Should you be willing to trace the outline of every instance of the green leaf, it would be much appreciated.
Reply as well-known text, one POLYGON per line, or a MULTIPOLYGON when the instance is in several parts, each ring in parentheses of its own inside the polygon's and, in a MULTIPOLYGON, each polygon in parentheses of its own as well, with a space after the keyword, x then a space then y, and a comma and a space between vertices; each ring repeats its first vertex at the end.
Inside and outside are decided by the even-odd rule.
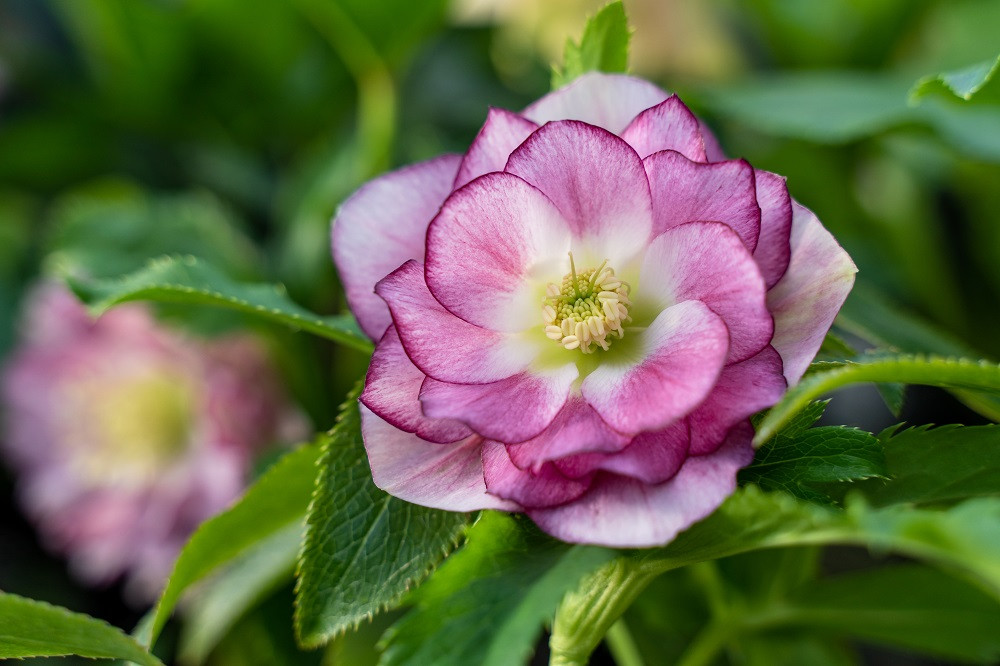
POLYGON ((932 94, 941 94, 957 97, 967 102, 988 83, 1000 68, 1000 56, 994 59, 978 63, 959 69, 923 77, 914 85, 909 94, 910 104, 919 104, 925 96, 932 94))
MULTIPOLYGON (((813 426, 822 416, 830 401, 828 399, 821 401, 815 401, 809 404, 789 420, 775 435, 783 435, 787 437, 793 437, 802 433, 813 426)), ((753 417, 753 423, 755 430, 766 415, 766 412, 762 412, 753 417)), ((767 444, 772 439, 768 439, 762 446, 767 444)))
POLYGON ((201 260, 189 257, 164 257, 150 262, 145 268, 118 279, 93 280, 77 277, 68 277, 67 282, 80 299, 97 315, 118 304, 138 300, 190 304, 210 305, 238 310, 297 329, 303 330, 365 352, 371 352, 371 342, 361 333, 352 317, 345 315, 320 317, 293 303, 280 285, 240 283, 232 280, 201 260))
POLYGON ((765 490, 783 490, 797 497, 811 501, 830 502, 829 498, 811 486, 816 483, 851 481, 885 476, 887 472, 881 444, 871 433, 851 428, 827 426, 814 428, 792 435, 779 434, 758 450, 754 462, 739 473, 740 482, 755 483, 765 490))
POLYGON ((870 502, 877 506, 906 502, 919 503, 947 502, 978 496, 1000 495, 1000 425, 970 427, 947 426, 931 429, 927 427, 910 428, 896 434, 884 433, 880 437, 883 441, 888 470, 891 480, 887 482, 871 481, 860 486, 870 502))
POLYGON ((0 659, 75 655, 91 658, 122 659, 146 666, 163 666, 159 659, 150 654, 136 641, 118 629, 100 620, 45 603, 6 593, 0 591, 0 659))
POLYGON ((572 546, 547 537, 524 519, 495 512, 484 512, 469 533, 466 545, 451 557, 416 594, 416 607, 387 632, 383 666, 420 666, 427 663, 442 666, 476 664, 499 666, 524 662, 529 656, 544 622, 549 621, 564 594, 575 588, 581 578, 614 557, 614 551, 590 546, 572 546))
POLYGON ((926 357, 921 355, 886 355, 859 362, 852 362, 807 376, 797 385, 789 390, 778 404, 774 406, 760 424, 754 441, 757 445, 766 441, 796 414, 816 398, 829 392, 854 383, 865 382, 895 382, 1000 391, 1000 366, 992 363, 959 358, 926 357))
POLYGON ((360 433, 360 412, 354 399, 346 404, 330 437, 324 445, 315 490, 308 511, 307 530, 299 563, 295 623, 300 642, 307 647, 319 646, 385 609, 398 605, 406 592, 425 577, 455 545, 468 523, 468 515, 429 509, 389 496, 374 485, 360 433))
POLYGON ((564 64, 561 71, 557 70, 553 72, 552 85, 554 89, 563 86, 588 71, 623 72, 627 70, 630 33, 623 5, 620 1, 609 4, 588 20, 580 43, 576 44, 571 39, 567 40, 564 53, 564 64))
POLYGON ((314 444, 305 446, 284 456, 247 490, 241 500, 231 508, 203 523, 191 538, 178 557, 172 573, 155 609, 155 613, 149 625, 149 644, 153 643, 185 590, 223 565, 231 562, 265 539, 301 521, 308 505, 321 447, 314 444))

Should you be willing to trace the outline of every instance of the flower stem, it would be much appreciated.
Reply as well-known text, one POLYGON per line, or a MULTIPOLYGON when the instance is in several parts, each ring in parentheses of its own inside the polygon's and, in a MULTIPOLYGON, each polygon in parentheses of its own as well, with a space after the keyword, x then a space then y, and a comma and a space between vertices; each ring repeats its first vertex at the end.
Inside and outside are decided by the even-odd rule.
POLYGON ((644 662, 637 646, 623 618, 621 618, 608 630, 605 640, 617 666, 644 666, 644 662))

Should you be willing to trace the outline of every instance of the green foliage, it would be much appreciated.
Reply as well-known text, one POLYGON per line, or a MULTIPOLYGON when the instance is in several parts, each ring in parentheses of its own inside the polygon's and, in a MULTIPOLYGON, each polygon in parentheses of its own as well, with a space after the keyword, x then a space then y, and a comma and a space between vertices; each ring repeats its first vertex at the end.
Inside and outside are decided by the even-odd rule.
POLYGON ((414 596, 416 607, 390 629, 385 638, 384 666, 454 665, 477 664, 496 666, 524 662, 529 656, 543 624, 551 618, 562 596, 576 586, 582 577, 613 557, 615 551, 587 546, 573 546, 553 540, 522 519, 495 512, 484 512, 468 534, 467 544, 450 558, 414 596))
POLYGON ((97 619, 42 602, 0 592, 0 659, 48 656, 62 656, 75 655, 91 658, 122 659, 146 666, 163 666, 160 660, 150 654, 136 641, 119 630, 97 619))
POLYGON ((968 101, 990 82, 1000 67, 1000 55, 995 59, 978 63, 956 70, 926 76, 920 79, 911 90, 909 99, 912 104, 920 103, 925 96, 935 94, 940 94, 957 97, 963 100, 968 101))
POLYGON ((426 508, 389 496, 374 485, 361 438, 360 415, 355 393, 349 398, 330 437, 324 444, 314 493, 309 507, 306 534, 298 568, 295 626, 300 642, 307 647, 319 646, 368 618, 399 604, 405 593, 427 575, 454 546, 467 525, 468 514, 446 512, 426 508))
POLYGON ((318 335, 367 353, 373 346, 360 331, 351 315, 321 317, 302 308, 289 299, 281 285, 239 283, 228 278, 208 264, 190 257, 165 257, 152 261, 144 268, 119 279, 91 280, 79 277, 68 277, 67 282, 80 299, 87 303, 93 313, 98 314, 118 304, 138 300, 173 303, 209 305, 232 309, 318 335))
POLYGON ((630 33, 622 1, 610 3, 588 20, 583 35, 579 44, 574 43, 572 39, 568 39, 564 51, 564 63, 561 70, 554 69, 552 79, 552 89, 563 86, 588 71, 623 72, 627 70, 630 33))

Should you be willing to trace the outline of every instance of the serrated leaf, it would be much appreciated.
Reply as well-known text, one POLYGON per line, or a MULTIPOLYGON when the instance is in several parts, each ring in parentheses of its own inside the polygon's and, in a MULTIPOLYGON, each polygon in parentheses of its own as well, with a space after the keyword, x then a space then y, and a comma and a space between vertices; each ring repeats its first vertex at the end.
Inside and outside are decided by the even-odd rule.
POLYGON ((152 655, 133 639, 120 630, 98 619, 45 603, 6 593, 0 591, 0 659, 75 655, 89 658, 122 659, 146 666, 163 666, 162 662, 152 655))
POLYGON ((580 44, 573 43, 572 39, 567 40, 564 53, 564 64, 562 70, 553 71, 552 85, 554 89, 563 86, 588 71, 623 72, 627 70, 630 33, 622 1, 609 4, 588 20, 580 44))
MULTIPOLYGON (((822 416, 830 401, 824 400, 822 401, 815 401, 809 404, 789 420, 776 435, 783 435, 789 437, 793 437, 805 431, 813 426, 822 416)), ((752 421, 755 429, 762 421, 767 412, 762 412, 753 417, 752 421)))
POLYGON ((355 394, 345 407, 323 450, 319 474, 307 517, 307 530, 299 563, 295 623, 300 642, 307 647, 318 646, 385 609, 396 606, 408 590, 423 579, 453 548, 468 522, 469 515, 435 510, 408 503, 388 495, 374 485, 360 433, 360 416, 355 394))
POLYGON ((147 628, 149 644, 153 643, 186 589, 223 565, 231 562, 265 539, 301 521, 308 505, 321 447, 313 443, 286 455, 276 463, 256 482, 251 486, 233 507, 203 523, 193 535, 180 554, 147 628))
POLYGON ((495 512, 484 512, 469 533, 466 545, 451 557, 416 594, 416 607, 387 632, 382 666, 463 666, 467 664, 494 666, 523 663, 529 656, 544 622, 551 619, 561 598, 578 584, 581 578, 614 557, 616 552, 602 548, 565 544, 543 534, 526 520, 495 512))
POLYGON ((931 429, 927 427, 910 428, 896 434, 886 433, 881 436, 891 481, 886 482, 873 481, 860 486, 870 502, 877 506, 906 502, 917 503, 945 502, 979 496, 1000 495, 1000 425, 983 426, 945 426, 931 429))
POLYGON ((321 317, 295 304, 280 285, 236 282, 215 269, 210 265, 194 257, 164 257, 150 262, 145 268, 118 279, 92 280, 80 277, 67 277, 67 283, 83 302, 97 315, 118 304, 139 300, 224 307, 251 314, 261 318, 320 336, 364 352, 372 351, 372 344, 360 331, 351 315, 342 315, 321 317))
POLYGON ((871 433, 851 428, 827 426, 810 429, 790 435, 779 434, 759 449, 752 464, 740 472, 739 479, 745 483, 755 483, 765 490, 783 490, 797 497, 811 501, 831 501, 811 485, 817 483, 851 481, 885 476, 887 472, 881 444, 871 433))
POLYGON ((905 385, 899 383, 892 382, 888 383, 877 383, 875 387, 886 406, 894 417, 899 418, 902 412, 905 398, 905 385))
POLYGON ((895 382, 936 386, 968 388, 1000 392, 1000 366, 989 362, 958 358, 927 357, 920 355, 885 355, 859 362, 847 363, 839 367, 809 375, 786 393, 782 400, 771 409, 759 425, 754 441, 756 445, 765 442, 796 414, 817 397, 851 384, 863 382, 895 382))
POLYGON ((968 101, 985 86, 990 82, 1000 67, 1000 56, 992 60, 989 60, 939 74, 934 74, 923 77, 914 85, 909 94, 909 100, 911 104, 919 104, 927 95, 936 94, 942 94, 968 101))

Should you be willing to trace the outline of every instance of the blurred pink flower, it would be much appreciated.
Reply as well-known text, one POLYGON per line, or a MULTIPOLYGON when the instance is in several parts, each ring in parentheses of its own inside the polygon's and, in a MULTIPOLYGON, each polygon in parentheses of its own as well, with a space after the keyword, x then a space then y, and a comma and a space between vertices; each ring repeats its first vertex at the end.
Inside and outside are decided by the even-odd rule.
POLYGON ((272 445, 302 436, 307 428, 303 416, 289 402, 261 343, 241 334, 207 341, 186 338, 159 325, 143 306, 126 304, 93 321, 72 295, 60 287, 45 284, 30 295, 21 345, 13 354, 1 378, 6 433, 0 443, 16 475, 21 503, 49 548, 67 556, 73 571, 85 582, 100 584, 125 576, 129 598, 140 603, 155 598, 170 571, 176 555, 198 524, 227 506, 246 486, 254 457, 272 445))
POLYGON ((791 200, 783 178, 724 157, 713 138, 679 99, 636 77, 591 73, 541 99, 519 114, 494 108, 465 156, 448 155, 385 175, 365 185, 341 206, 333 228, 333 251, 352 308, 364 330, 378 342, 361 399, 364 439, 376 484, 395 496, 424 505, 458 511, 491 508, 524 511, 544 530, 563 540, 627 547, 660 545, 715 509, 735 488, 737 470, 752 459, 750 415, 773 404, 802 376, 854 282, 855 265, 811 212, 791 200))

